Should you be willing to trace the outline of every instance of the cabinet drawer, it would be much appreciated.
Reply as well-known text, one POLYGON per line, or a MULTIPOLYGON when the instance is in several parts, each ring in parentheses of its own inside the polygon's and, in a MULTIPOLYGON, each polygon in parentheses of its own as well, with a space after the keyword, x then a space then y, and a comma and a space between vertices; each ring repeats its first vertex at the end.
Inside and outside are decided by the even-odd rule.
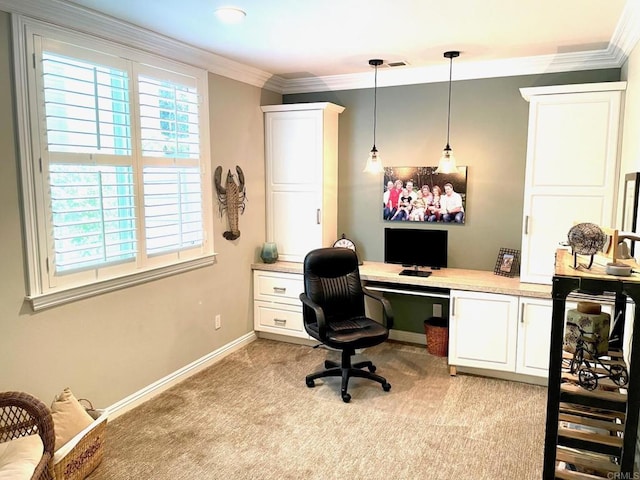
POLYGON ((265 272, 260 272, 256 271, 254 274, 254 299, 259 300, 300 305, 299 295, 304 291, 302 275, 265 272))
POLYGON ((254 327, 256 330, 267 331, 275 333, 281 333, 289 335, 296 333, 304 334, 303 336, 307 336, 304 330, 302 316, 302 307, 277 305, 273 303, 257 301, 254 304, 254 327))

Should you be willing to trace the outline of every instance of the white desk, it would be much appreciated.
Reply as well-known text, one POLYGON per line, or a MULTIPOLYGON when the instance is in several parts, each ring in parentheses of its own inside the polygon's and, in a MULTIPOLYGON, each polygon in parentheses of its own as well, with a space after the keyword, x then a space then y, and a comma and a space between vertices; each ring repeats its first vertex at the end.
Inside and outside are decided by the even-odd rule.
MULTIPOLYGON (((551 298, 551 286, 523 283, 518 279, 495 275, 492 271, 483 271, 447 268, 433 271, 429 278, 398 275, 404 267, 378 262, 365 262, 360 267, 360 277, 366 285, 384 292, 450 298, 448 317, 450 321, 449 362, 451 373, 455 374, 458 367, 475 369, 484 374, 502 373, 540 377, 547 377, 552 303, 551 298)), ((277 262, 272 264, 253 263, 254 283, 254 329, 259 332, 308 340, 302 324, 302 311, 298 296, 303 289, 302 275, 303 267, 301 263, 277 262)))
MULTIPOLYGON (((551 298, 551 285, 521 283, 518 277, 511 278, 496 275, 491 271, 487 271, 446 268, 432 271, 432 275, 426 278, 398 275, 403 268, 402 266, 377 262, 371 262, 365 261, 360 267, 360 275, 362 280, 366 282, 378 282, 395 284, 399 287, 407 286, 408 287, 415 286, 501 294, 540 298, 551 298)), ((303 274, 302 263, 290 262, 276 262, 272 264, 257 263, 252 265, 252 270, 286 273, 303 274)))

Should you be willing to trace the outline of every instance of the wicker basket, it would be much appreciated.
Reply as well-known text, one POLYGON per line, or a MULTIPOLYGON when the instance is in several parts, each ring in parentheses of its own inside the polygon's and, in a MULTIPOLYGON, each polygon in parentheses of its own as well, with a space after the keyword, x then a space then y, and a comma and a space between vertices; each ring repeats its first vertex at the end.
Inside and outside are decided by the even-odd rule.
POLYGON ((54 453, 54 471, 56 480, 81 480, 86 478, 101 462, 104 454, 104 444, 107 420, 107 413, 103 410, 99 410, 87 409, 87 413, 95 419, 91 424, 58 450, 54 453))
POLYGON ((447 320, 440 317, 432 317, 424 321, 425 334, 426 334, 427 349, 430 354, 438 356, 448 356, 448 348, 449 332, 447 320))

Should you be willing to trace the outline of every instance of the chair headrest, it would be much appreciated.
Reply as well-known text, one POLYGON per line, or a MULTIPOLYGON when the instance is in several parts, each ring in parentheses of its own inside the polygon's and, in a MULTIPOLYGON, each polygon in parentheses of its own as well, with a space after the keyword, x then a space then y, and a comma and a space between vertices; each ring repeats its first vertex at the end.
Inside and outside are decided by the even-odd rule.
POLYGON ((304 273, 310 273, 317 276, 327 278, 343 276, 358 270, 358 259, 356 253, 350 249, 339 247, 331 247, 317 249, 310 251, 306 256, 304 260, 304 273))

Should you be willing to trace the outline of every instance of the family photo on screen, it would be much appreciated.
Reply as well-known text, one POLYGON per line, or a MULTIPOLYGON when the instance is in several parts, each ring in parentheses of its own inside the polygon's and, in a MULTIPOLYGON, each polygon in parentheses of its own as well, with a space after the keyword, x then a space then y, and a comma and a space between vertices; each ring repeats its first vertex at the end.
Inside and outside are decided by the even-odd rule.
POLYGON ((384 175, 383 206, 383 219, 387 221, 438 222, 464 224, 466 219, 465 205, 466 201, 467 167, 459 167, 457 172, 449 174, 442 174, 436 173, 437 166, 430 167, 386 167, 384 175))

